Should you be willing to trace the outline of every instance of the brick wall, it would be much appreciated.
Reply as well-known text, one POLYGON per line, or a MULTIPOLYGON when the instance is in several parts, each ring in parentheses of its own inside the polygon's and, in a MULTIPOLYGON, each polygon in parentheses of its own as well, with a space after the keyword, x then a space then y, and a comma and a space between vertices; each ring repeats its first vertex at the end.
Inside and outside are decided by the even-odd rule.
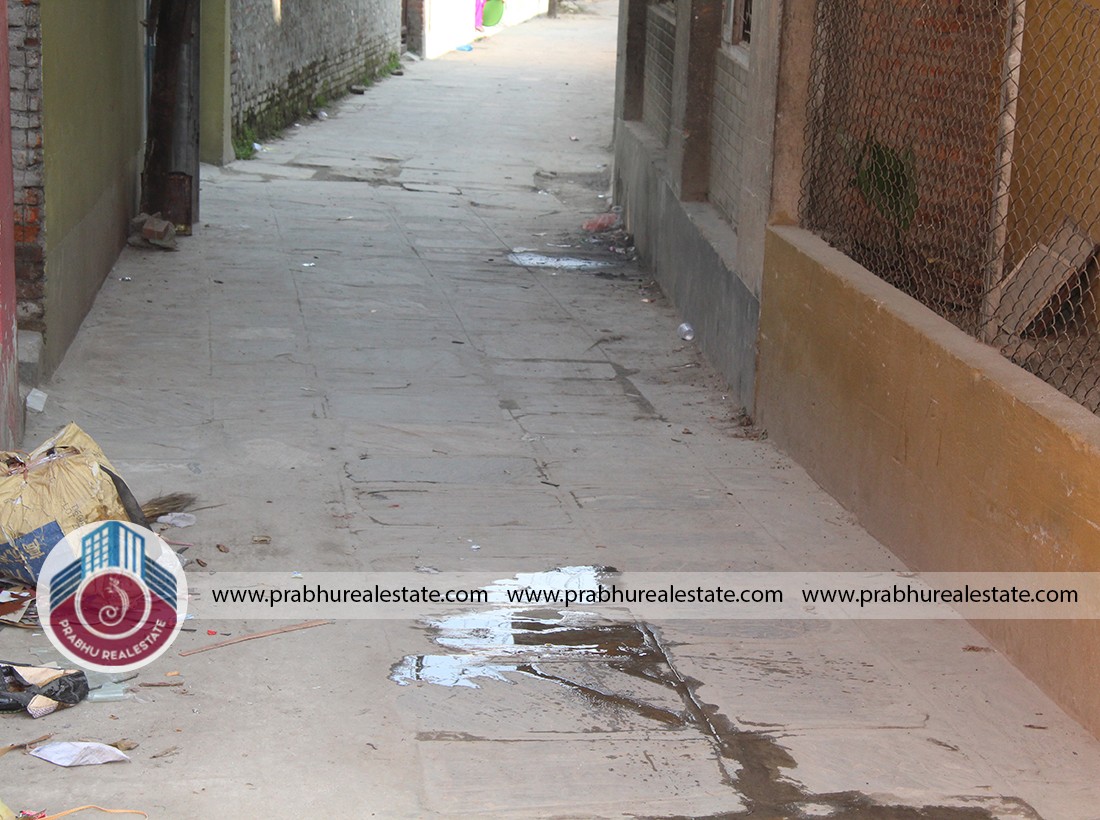
POLYGON ((647 8, 646 17, 646 45, 643 108, 643 121, 667 144, 671 115, 672 81, 676 34, 675 11, 671 4, 651 2, 647 8))
POLYGON ((281 129, 308 111, 318 96, 331 98, 345 94, 347 86, 373 75, 392 54, 400 52, 401 0, 232 0, 232 124, 237 134, 245 125, 261 135, 281 129))
POLYGON ((43 331, 44 303, 44 260, 45 238, 43 227, 44 175, 41 103, 42 99, 41 30, 38 0, 8 0, 8 19, 13 170, 17 308, 19 327, 26 329, 43 331))
POLYGON ((964 311, 952 318, 966 327, 978 302, 989 227, 1002 58, 1006 23, 1004 0, 914 0, 851 2, 844 0, 822 0, 818 3, 813 76, 811 80, 811 145, 803 214, 806 224, 880 275, 929 303, 942 295, 941 310, 964 311), (917 251, 904 274, 872 261, 871 253, 892 258, 893 228, 852 183, 857 155, 868 138, 896 153, 912 151, 918 205, 905 239, 917 251))
POLYGON ((711 140, 711 159, 709 197, 712 204, 735 228, 738 223, 738 206, 742 177, 743 134, 745 129, 746 97, 748 70, 744 63, 735 58, 729 46, 721 46, 716 55, 715 79, 712 115, 711 140))

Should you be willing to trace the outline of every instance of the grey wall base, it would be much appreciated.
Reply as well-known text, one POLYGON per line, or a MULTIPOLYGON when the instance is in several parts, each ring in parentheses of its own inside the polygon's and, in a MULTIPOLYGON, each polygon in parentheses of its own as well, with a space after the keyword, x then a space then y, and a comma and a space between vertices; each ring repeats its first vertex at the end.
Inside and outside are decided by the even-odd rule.
POLYGON ((667 179, 664 148, 643 124, 619 120, 616 124, 615 145, 615 202, 623 207, 626 226, 633 233, 640 257, 668 297, 696 331, 696 339, 709 362, 728 380, 735 401, 749 409, 753 409, 757 335, 760 311, 759 300, 736 274, 737 243, 734 229, 707 203, 679 201, 667 179))

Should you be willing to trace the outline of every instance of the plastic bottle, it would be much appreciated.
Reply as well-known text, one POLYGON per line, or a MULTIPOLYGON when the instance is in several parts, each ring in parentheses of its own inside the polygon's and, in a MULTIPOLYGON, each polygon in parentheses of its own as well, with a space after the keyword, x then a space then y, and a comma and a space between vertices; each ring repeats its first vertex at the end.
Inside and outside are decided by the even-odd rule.
POLYGON ((127 691, 127 687, 120 683, 106 683, 99 688, 93 690, 88 694, 87 699, 90 702, 110 702, 126 700, 130 697, 127 691))

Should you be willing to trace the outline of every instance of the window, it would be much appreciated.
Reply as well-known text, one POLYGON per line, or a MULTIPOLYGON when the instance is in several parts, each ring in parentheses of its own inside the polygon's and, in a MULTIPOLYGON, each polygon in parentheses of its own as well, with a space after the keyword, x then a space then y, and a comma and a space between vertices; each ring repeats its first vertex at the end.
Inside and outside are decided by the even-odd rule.
POLYGON ((748 45, 751 41, 753 0, 726 0, 726 13, 725 30, 727 41, 734 45, 748 45))

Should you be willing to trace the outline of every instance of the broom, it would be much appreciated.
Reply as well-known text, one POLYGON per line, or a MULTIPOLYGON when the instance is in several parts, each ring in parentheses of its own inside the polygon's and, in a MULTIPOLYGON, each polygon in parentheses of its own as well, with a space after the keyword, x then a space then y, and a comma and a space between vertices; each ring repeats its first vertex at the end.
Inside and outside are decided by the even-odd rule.
POLYGON ((155 522, 160 516, 175 512, 183 512, 192 508, 198 499, 194 494, 178 492, 156 497, 142 504, 141 509, 147 521, 155 522))

